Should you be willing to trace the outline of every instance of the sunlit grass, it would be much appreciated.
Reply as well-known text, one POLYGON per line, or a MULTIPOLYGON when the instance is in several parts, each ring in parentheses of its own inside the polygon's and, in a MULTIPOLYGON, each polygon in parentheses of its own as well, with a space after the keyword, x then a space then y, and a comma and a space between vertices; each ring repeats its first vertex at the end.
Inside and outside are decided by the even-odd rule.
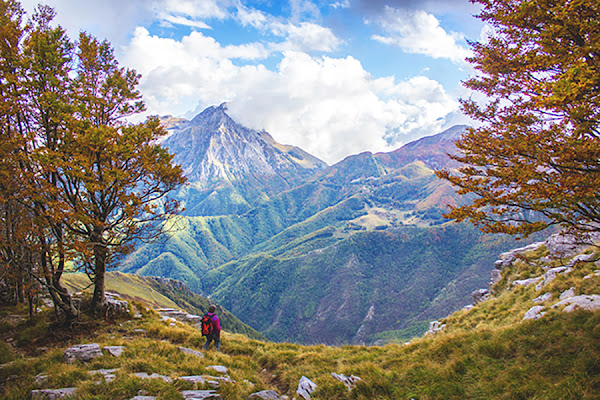
MULTIPOLYGON (((568 314, 550 307, 565 290, 575 286, 577 294, 598 294, 600 289, 600 278, 593 275, 598 268, 593 262, 579 263, 570 274, 559 276, 538 292, 533 285, 525 287, 511 285, 515 280, 542 275, 544 270, 538 260, 547 253, 542 249, 507 267, 493 297, 469 310, 462 310, 444 319, 445 330, 435 335, 414 339, 408 344, 390 344, 382 347, 346 346, 304 346, 288 343, 274 343, 250 339, 240 334, 222 333, 222 352, 208 351, 201 357, 184 353, 180 347, 201 351, 205 339, 191 326, 162 321, 156 313, 139 306, 143 318, 117 321, 113 324, 99 324, 92 338, 74 338, 73 343, 64 343, 33 358, 19 355, 8 344, 0 348, 0 357, 11 362, 0 369, 1 397, 9 399, 27 399, 31 390, 37 388, 34 377, 41 373, 48 375, 46 388, 77 387, 79 399, 129 399, 140 393, 156 396, 160 399, 181 399, 179 391, 187 389, 209 389, 210 385, 200 385, 176 379, 188 375, 222 375, 206 368, 212 365, 222 365, 228 367, 228 375, 235 383, 222 383, 218 392, 226 399, 245 399, 252 393, 268 388, 294 398, 300 376, 306 376, 319 386, 311 398, 321 399, 596 399, 600 390, 600 312, 575 312, 568 314), (117 358, 107 354, 88 363, 65 364, 63 354, 66 347, 79 342, 95 342, 101 346, 122 345, 126 350, 117 358), (533 304, 532 299, 546 292, 553 293, 553 300, 547 303, 548 314, 538 321, 523 321, 523 315, 533 304), (351 392, 331 376, 332 372, 358 376, 362 379, 351 392), (99 375, 90 375, 89 370, 117 369, 115 381, 107 382, 99 375), (173 379, 171 383, 158 379, 141 379, 134 376, 136 372, 156 373, 173 379)), ((31 347, 48 331, 49 317, 40 315, 35 323, 22 323, 16 327, 19 343, 31 347)))

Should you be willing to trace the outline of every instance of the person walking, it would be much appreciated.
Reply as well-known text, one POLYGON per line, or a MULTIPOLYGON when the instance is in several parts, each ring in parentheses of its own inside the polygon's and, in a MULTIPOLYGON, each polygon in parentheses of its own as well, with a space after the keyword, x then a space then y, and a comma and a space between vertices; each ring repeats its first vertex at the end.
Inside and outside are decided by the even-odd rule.
POLYGON ((215 305, 210 305, 206 314, 202 318, 201 325, 202 335, 207 337, 206 342, 202 349, 208 350, 211 342, 215 341, 214 342, 216 350, 220 351, 221 340, 220 337, 221 330, 219 318, 215 313, 216 309, 215 305))

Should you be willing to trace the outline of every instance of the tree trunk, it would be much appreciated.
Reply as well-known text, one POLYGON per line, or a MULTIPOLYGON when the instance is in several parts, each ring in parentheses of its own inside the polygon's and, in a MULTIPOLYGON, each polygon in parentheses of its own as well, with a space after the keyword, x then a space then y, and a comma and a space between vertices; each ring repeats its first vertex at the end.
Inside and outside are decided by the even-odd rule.
POLYGON ((108 258, 108 252, 102 236, 102 231, 99 229, 95 229, 91 239, 92 239, 94 256, 94 291, 91 308, 92 313, 97 313, 103 310, 105 303, 105 280, 106 266, 108 258))

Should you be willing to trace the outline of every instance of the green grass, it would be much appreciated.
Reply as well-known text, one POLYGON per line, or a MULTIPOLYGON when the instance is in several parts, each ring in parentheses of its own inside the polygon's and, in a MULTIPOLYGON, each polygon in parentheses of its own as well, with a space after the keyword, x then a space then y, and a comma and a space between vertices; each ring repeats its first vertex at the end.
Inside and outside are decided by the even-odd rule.
MULTIPOLYGON (((47 388, 77 386, 80 399, 129 399, 141 392, 163 399, 180 399, 179 390, 201 388, 175 378, 183 376, 201 374, 218 375, 206 368, 210 365, 225 365, 235 383, 222 385, 218 392, 226 399, 245 399, 254 392, 269 388, 294 398, 300 376, 307 376, 318 385, 312 399, 417 399, 597 399, 600 392, 600 312, 577 311, 569 314, 553 308, 539 321, 522 321, 524 313, 534 304, 531 300, 547 290, 555 295, 547 307, 557 301, 560 292, 576 286, 578 293, 597 294, 600 290, 600 278, 582 279, 599 268, 593 263, 580 263, 569 275, 561 275, 539 292, 533 287, 512 287, 511 282, 526 275, 536 276, 542 272, 539 258, 545 253, 539 252, 504 269, 502 280, 495 288, 495 296, 470 310, 455 313, 443 320, 448 326, 439 334, 413 339, 408 345, 390 344, 383 346, 311 346, 255 340, 239 334, 223 333, 222 352, 208 351, 203 358, 182 353, 177 347, 183 346, 199 350, 205 341, 197 330, 184 324, 169 325, 151 311, 144 311, 141 319, 117 321, 113 324, 86 321, 94 329, 69 335, 53 333, 58 338, 52 346, 45 342, 45 352, 35 347, 48 334, 49 315, 38 316, 35 324, 22 323, 12 328, 21 345, 8 359, 13 361, 0 369, 0 398, 25 399, 34 387, 35 376, 41 372, 49 375, 47 388), (63 350, 71 344, 93 342, 102 345, 123 345, 126 349, 121 357, 104 356, 85 364, 66 365, 63 360, 63 350), (332 372, 358 376, 363 380, 350 392, 330 376, 332 372), (88 370, 118 368, 117 379, 110 383, 89 375, 88 370), (155 380, 142 380, 132 375, 136 372, 158 373, 176 379, 171 383, 155 380), (137 333, 135 329, 144 329, 146 333, 137 333)), ((0 319, 11 313, 0 312, 0 319)), ((4 351, 0 345, 0 358, 4 351)))

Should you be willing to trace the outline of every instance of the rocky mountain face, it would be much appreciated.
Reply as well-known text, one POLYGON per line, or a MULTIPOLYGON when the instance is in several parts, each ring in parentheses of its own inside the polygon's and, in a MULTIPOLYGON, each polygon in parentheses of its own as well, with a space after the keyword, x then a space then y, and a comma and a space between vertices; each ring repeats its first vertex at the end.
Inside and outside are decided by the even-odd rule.
POLYGON ((243 127, 232 120, 226 113, 227 108, 225 103, 217 107, 213 106, 205 110, 190 121, 184 121, 171 118, 164 118, 164 123, 171 134, 163 143, 175 156, 174 162, 182 167, 190 184, 178 195, 186 207, 185 215, 193 216, 202 215, 239 214, 257 205, 269 200, 271 196, 295 186, 304 178, 327 166, 324 162, 296 147, 278 144, 266 131, 259 132, 243 127))
POLYGON ((187 207, 186 214, 167 223, 168 240, 141 246, 122 263, 121 270, 137 274, 170 277, 186 282, 193 290, 210 296, 271 340, 334 344, 355 343, 378 343, 411 336, 425 331, 430 320, 443 316, 469 302, 471 292, 486 283, 496 254, 514 247, 514 241, 508 237, 483 235, 470 225, 450 223, 442 217, 447 206, 468 200, 458 196, 450 185, 434 176, 434 168, 454 167, 447 154, 456 151, 453 142, 467 127, 460 126, 406 145, 391 153, 364 153, 351 156, 329 167, 296 147, 278 145, 267 133, 249 130, 235 123, 227 114, 225 105, 208 109, 190 121, 169 119, 172 133, 165 142, 185 171, 191 183, 177 194, 187 207))

